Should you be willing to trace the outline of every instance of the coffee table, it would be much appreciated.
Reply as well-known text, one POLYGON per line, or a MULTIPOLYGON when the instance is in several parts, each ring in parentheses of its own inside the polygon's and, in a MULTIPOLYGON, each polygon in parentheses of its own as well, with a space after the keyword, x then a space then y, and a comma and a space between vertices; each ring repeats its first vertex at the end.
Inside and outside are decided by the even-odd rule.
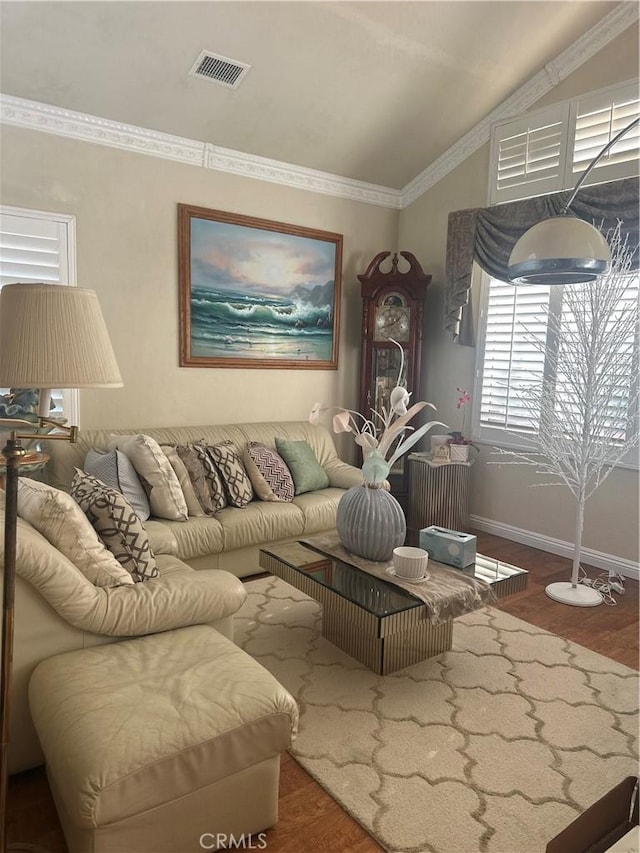
MULTIPOLYGON (((292 542, 260 549, 260 566, 320 603, 323 607, 322 636, 378 674, 386 675, 448 650, 452 645, 454 620, 450 618, 434 624, 424 603, 400 587, 366 573, 344 561, 299 542, 292 542)), ((489 583, 498 598, 525 589, 528 573, 524 570, 478 554, 476 564, 464 570, 489 583)))

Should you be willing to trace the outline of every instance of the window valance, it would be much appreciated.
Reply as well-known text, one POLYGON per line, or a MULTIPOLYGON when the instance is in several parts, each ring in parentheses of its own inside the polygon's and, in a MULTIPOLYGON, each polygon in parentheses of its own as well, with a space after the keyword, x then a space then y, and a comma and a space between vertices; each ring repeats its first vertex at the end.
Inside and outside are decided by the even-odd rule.
MULTIPOLYGON (((539 221, 561 213, 572 191, 566 191, 490 207, 456 211, 449 214, 445 282, 445 328, 453 333, 454 340, 463 345, 474 346, 473 325, 469 301, 472 267, 474 260, 493 277, 508 282, 507 266, 511 250, 522 234, 539 221)), ((570 208, 576 216, 606 230, 615 227, 619 219, 623 222, 622 233, 628 235, 629 245, 637 247, 639 242, 639 178, 628 178, 608 183, 582 188, 570 208)), ((636 247, 635 262, 638 269, 638 251, 636 247)))

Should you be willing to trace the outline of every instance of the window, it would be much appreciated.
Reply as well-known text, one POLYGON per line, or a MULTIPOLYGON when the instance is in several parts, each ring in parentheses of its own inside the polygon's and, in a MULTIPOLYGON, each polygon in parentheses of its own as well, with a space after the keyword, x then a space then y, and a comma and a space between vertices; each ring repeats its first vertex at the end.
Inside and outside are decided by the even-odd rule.
MULTIPOLYGON (((516 287, 484 275, 479 339, 484 343, 478 350, 474 414, 474 435, 481 440, 504 446, 519 446, 518 437, 533 437, 545 428, 545 416, 560 408, 564 423, 580 404, 573 394, 563 358, 564 347, 553 336, 560 322, 561 336, 568 339, 576 330, 576 319, 567 309, 565 288, 545 286, 516 287)), ((636 329, 619 343, 615 370, 629 383, 598 420, 599 438, 617 446, 638 429, 637 392, 634 388, 639 375, 639 344, 636 329)), ((640 278, 637 273, 628 275, 628 287, 617 309, 618 316, 640 299, 640 278)))
MULTIPOLYGON (((75 285, 76 281, 75 262, 75 218, 69 215, 0 206, 0 287, 10 283, 25 282, 38 282, 75 285)), ((54 390, 51 395, 56 408, 51 411, 52 416, 66 418, 68 422, 78 424, 79 407, 78 402, 79 395, 76 389, 54 390)), ((0 389, 0 393, 7 393, 9 389, 0 389)))
MULTIPOLYGON (((640 100, 637 82, 631 82, 566 101, 496 125, 492 132, 490 170, 489 203, 495 204, 573 188, 580 176, 598 153, 614 136, 640 114, 640 100)), ((628 132, 599 162, 586 180, 587 185, 638 175, 639 138, 637 130, 628 132)))

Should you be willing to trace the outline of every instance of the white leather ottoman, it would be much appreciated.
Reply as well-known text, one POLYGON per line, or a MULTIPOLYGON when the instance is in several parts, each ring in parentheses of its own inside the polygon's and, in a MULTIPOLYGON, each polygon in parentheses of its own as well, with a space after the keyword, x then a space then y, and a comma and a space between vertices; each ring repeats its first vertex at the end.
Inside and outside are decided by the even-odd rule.
POLYGON ((298 711, 295 701, 276 679, 233 643, 209 626, 194 626, 108 645, 61 654, 40 663, 32 675, 28 692, 32 715, 46 759, 47 773, 70 853, 201 853, 200 837, 206 834, 205 847, 212 850, 212 836, 254 834, 276 824, 280 755, 288 746, 297 729, 298 711))

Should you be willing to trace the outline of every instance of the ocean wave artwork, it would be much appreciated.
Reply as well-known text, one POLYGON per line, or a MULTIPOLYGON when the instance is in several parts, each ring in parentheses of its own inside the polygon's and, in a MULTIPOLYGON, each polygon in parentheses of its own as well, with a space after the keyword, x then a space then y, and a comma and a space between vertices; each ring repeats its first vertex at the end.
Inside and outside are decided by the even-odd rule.
POLYGON ((204 357, 228 357, 232 352, 234 357, 254 359, 271 359, 330 360, 333 342, 333 302, 315 305, 301 296, 292 298, 251 295, 235 291, 193 288, 191 300, 191 321, 192 355, 204 357))

